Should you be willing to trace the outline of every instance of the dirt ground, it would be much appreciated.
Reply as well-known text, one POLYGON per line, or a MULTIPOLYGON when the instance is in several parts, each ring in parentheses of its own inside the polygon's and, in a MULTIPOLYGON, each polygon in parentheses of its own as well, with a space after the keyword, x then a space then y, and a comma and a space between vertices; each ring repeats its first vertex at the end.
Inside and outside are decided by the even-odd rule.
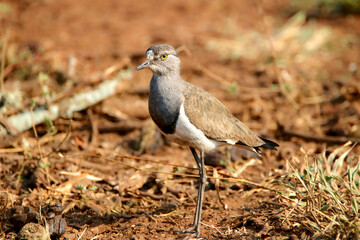
MULTIPOLYGON (((233 114, 258 134, 280 144, 279 151, 264 150, 261 159, 235 148, 223 148, 207 156, 209 178, 205 194, 201 235, 202 239, 314 239, 347 238, 319 228, 331 220, 319 218, 318 230, 302 218, 287 194, 286 186, 277 183, 281 180, 292 181, 294 171, 302 172, 321 154, 328 156, 349 141, 359 142, 360 136, 360 15, 337 14, 326 17, 305 18, 292 24, 297 9, 286 0, 262 1, 231 0, 227 1, 135 1, 105 0, 101 1, 7 0, 0 5, 1 38, 2 46, 6 43, 3 98, 6 102, 0 104, 0 123, 9 132, 0 134, 0 179, 1 239, 47 239, 45 230, 38 226, 47 226, 52 239, 182 239, 187 236, 176 233, 190 226, 194 216, 198 181, 196 165, 188 148, 171 143, 162 137, 149 118, 147 102, 151 73, 147 71, 134 72, 135 67, 145 59, 145 50, 153 44, 168 43, 178 48, 182 62, 182 78, 210 92, 222 101, 233 114), (26 110, 34 112, 45 109, 82 91, 90 91, 110 79, 117 79, 116 92, 96 103, 74 112, 70 118, 65 113, 51 121, 21 131, 16 131, 9 123, 11 117, 26 110), (27 231, 38 238, 26 237, 24 225, 31 222, 38 224, 27 231)), ((356 144, 344 158, 344 167, 359 159, 360 147, 356 144)), ((65 102, 61 109, 82 104, 65 102)))

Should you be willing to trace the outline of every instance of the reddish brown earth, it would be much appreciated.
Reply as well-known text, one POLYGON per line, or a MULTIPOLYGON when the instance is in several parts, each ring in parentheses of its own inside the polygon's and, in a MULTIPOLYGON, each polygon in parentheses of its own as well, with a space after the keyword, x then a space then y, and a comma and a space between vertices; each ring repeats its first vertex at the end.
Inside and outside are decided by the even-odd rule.
MULTIPOLYGON (((4 113, 0 120, 30 107, 32 98, 41 103, 41 93, 37 77, 39 72, 46 72, 51 79, 50 89, 55 93, 68 94, 97 85, 90 80, 112 66, 128 67, 132 70, 143 60, 146 49, 152 44, 167 43, 187 50, 180 52, 183 78, 207 90, 217 97, 241 120, 257 133, 280 144, 279 151, 264 151, 262 161, 254 160, 242 152, 231 150, 234 161, 228 161, 226 166, 208 167, 208 176, 240 177, 256 184, 224 180, 218 182, 211 178, 207 187, 202 220, 202 238, 210 239, 309 239, 314 232, 300 223, 295 224, 296 218, 284 221, 284 206, 277 192, 260 188, 265 186, 277 189, 269 183, 291 172, 288 162, 300 169, 306 168, 304 151, 312 157, 326 149, 329 153, 343 143, 330 144, 320 139, 311 140, 290 136, 280 129, 313 136, 328 136, 360 139, 359 70, 349 72, 349 66, 359 66, 360 16, 345 16, 317 20, 318 26, 330 27, 339 40, 351 35, 350 46, 327 55, 314 56, 314 61, 288 64, 288 73, 304 78, 294 78, 294 87, 300 93, 294 97, 300 106, 297 110, 280 91, 272 86, 279 84, 272 64, 265 59, 226 59, 217 51, 210 51, 207 46, 210 39, 236 39, 237 33, 255 31, 267 35, 256 1, 161 1, 130 1, 108 0, 101 1, 83 0, 6 1, 13 10, 0 16, 3 35, 6 27, 9 36, 8 48, 18 55, 25 49, 31 52, 31 57, 6 69, 5 88, 11 91, 18 88, 25 92, 20 108, 4 113), (306 104, 304 95, 313 96, 311 90, 316 95, 323 96, 325 100, 318 104, 306 104), (71 57, 77 59, 76 72, 72 76, 66 72, 71 57), (325 77, 314 80, 312 72, 321 70, 325 77), (229 90, 228 82, 237 82, 238 92, 229 90), (226 209, 219 201, 216 189, 217 184, 226 209), (28 65, 31 69, 24 73, 28 65)), ((57 132, 53 135, 46 134, 48 129, 45 125, 38 125, 41 150, 49 164, 47 172, 39 164, 39 149, 33 130, 1 138, 0 148, 22 148, 18 153, 0 152, 1 232, 0 238, 13 239, 26 222, 36 222, 44 225, 44 219, 39 221, 40 208, 60 204, 62 209, 54 214, 68 223, 64 233, 58 239, 182 239, 186 236, 175 233, 191 225, 195 207, 197 182, 195 164, 188 149, 162 140, 149 120, 147 108, 147 94, 151 72, 142 71, 133 73, 126 89, 98 104, 75 114, 72 122, 65 117, 53 121, 57 132), (123 127, 121 131, 103 129, 110 126, 123 127), (145 152, 138 152, 140 141, 145 145, 145 152), (99 181, 88 179, 88 174, 97 177, 99 181), (139 159, 127 158, 123 156, 135 156, 139 159)), ((270 33, 283 25, 291 14, 286 0, 262 1, 270 33)), ((351 156, 359 156, 359 146, 351 151, 351 156)), ((230 159, 224 153, 220 159, 230 159)), ((47 222, 53 224, 54 220, 46 218, 47 222)))

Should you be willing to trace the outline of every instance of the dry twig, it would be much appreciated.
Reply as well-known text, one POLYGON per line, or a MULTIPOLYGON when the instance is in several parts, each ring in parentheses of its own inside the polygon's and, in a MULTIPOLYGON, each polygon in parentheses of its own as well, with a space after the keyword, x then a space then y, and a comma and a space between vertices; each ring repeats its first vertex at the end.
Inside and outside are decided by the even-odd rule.
POLYGON ((50 181, 48 165, 49 163, 46 158, 43 157, 42 150, 39 142, 39 138, 37 132, 34 121, 33 110, 34 106, 33 105, 30 109, 30 114, 31 118, 32 126, 37 143, 37 146, 40 158, 40 165, 44 168, 46 177, 47 184, 50 185, 50 181))
POLYGON ((93 113, 91 109, 89 107, 87 110, 87 114, 88 114, 91 125, 91 141, 89 145, 89 149, 91 149, 95 147, 97 143, 97 140, 99 132, 98 125, 93 113))
POLYGON ((341 136, 336 136, 338 137, 332 136, 317 136, 309 134, 292 131, 284 129, 284 127, 280 126, 278 128, 281 134, 287 136, 300 138, 309 141, 320 142, 324 142, 330 144, 344 144, 349 141, 350 141, 354 143, 360 143, 360 138, 356 138, 341 136))

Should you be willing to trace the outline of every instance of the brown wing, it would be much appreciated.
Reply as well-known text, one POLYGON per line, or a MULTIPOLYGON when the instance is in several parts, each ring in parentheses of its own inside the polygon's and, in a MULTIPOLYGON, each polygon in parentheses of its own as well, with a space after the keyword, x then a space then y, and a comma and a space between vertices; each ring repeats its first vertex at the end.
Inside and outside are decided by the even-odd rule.
POLYGON ((236 143, 254 147, 262 145, 266 143, 262 140, 245 125, 231 114, 232 113, 215 97, 203 90, 193 85, 189 84, 185 93, 184 109, 187 116, 192 124, 202 131, 208 138, 219 141, 225 141, 230 140, 236 143))

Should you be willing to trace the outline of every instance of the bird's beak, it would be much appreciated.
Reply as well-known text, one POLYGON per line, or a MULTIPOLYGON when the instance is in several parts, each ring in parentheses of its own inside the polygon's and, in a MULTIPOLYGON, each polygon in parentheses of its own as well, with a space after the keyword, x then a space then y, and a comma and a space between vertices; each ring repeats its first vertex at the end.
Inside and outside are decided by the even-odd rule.
POLYGON ((148 67, 150 64, 150 60, 149 59, 147 60, 136 67, 136 71, 138 71, 145 68, 149 68, 148 67))

